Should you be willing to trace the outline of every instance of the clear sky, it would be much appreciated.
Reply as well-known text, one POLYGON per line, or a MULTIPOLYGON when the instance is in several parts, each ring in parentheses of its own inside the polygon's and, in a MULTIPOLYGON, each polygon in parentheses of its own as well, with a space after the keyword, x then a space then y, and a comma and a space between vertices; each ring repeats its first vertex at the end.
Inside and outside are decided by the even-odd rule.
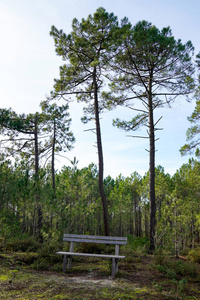
MULTIPOLYGON (((108 12, 112 12, 121 20, 124 16, 128 17, 133 25, 141 20, 147 20, 160 29, 169 25, 176 39, 180 38, 183 43, 191 40, 195 48, 196 55, 200 50, 199 30, 200 26, 200 0, 194 0, 85 0, 0 0, 0 90, 1 108, 7 108, 11 107, 18 113, 33 113, 40 110, 39 105, 51 91, 53 86, 53 79, 59 77, 59 66, 63 64, 61 58, 56 56, 53 39, 49 34, 52 24, 66 33, 71 32, 71 24, 74 17, 80 20, 95 12, 98 7, 103 6, 108 12)), ((112 119, 116 117, 129 120, 133 117, 132 112, 122 108, 103 114, 101 119, 105 172, 105 176, 110 175, 114 178, 120 174, 127 176, 136 171, 142 175, 148 170, 149 162, 148 151, 148 140, 129 138, 126 133, 112 126, 112 119)), ((166 172, 173 174, 182 164, 187 162, 189 157, 180 157, 179 148, 186 143, 186 131, 189 126, 187 119, 194 109, 195 102, 188 103, 180 97, 171 109, 167 108, 158 110, 155 118, 163 117, 159 125, 164 129, 158 132, 158 140, 156 144, 156 164, 164 167, 166 172)), ((97 163, 97 155, 95 146, 95 135, 85 130, 92 127, 89 125, 83 125, 80 120, 82 113, 82 104, 72 103, 70 113, 72 120, 71 128, 74 133, 76 140, 73 151, 65 154, 71 160, 75 155, 79 162, 78 167, 82 168, 92 162, 97 163)), ((69 160, 58 158, 56 167, 60 169, 62 165, 69 165, 69 160)))

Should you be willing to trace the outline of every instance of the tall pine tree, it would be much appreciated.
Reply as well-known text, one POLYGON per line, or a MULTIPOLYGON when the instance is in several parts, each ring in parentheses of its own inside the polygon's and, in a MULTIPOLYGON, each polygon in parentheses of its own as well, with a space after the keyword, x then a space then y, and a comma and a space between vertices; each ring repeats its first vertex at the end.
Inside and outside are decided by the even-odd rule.
POLYGON ((60 79, 56 79, 55 82, 53 97, 76 94, 78 100, 86 103, 87 105, 84 110, 85 114, 84 121, 86 122, 95 119, 95 125, 97 142, 98 156, 98 162, 99 168, 98 173, 99 189, 103 207, 104 223, 104 227, 105 235, 109 235, 108 205, 103 185, 104 169, 102 140, 101 135, 100 120, 99 116, 102 110, 101 99, 101 94, 103 86, 109 70, 109 63, 116 49, 116 39, 119 33, 118 23, 117 18, 111 13, 107 13, 104 8, 99 8, 93 15, 89 15, 87 19, 83 19, 80 23, 76 18, 72 21, 72 32, 67 35, 61 30, 59 31, 53 26, 50 34, 53 36, 55 43, 57 54, 61 56, 68 63, 60 67, 60 79))
MULTIPOLYGON (((127 131, 134 131, 144 125, 148 128, 149 150, 149 170, 150 174, 149 179, 150 220, 150 251, 153 251, 155 247, 154 241, 156 218, 155 187, 155 139, 156 126, 158 122, 154 120, 154 110, 160 107, 169 106, 179 95, 188 95, 193 91, 194 85, 193 77, 194 67, 191 58, 193 54, 193 47, 190 41, 183 45, 180 40, 175 40, 169 27, 160 30, 147 21, 140 21, 133 28, 126 31, 121 49, 114 62, 113 68, 118 75, 110 78, 113 82, 111 86, 113 92, 117 93, 115 98, 112 93, 105 94, 109 107, 120 105, 128 106, 137 112, 135 117, 130 121, 122 121, 118 119, 114 121, 114 125, 127 131)), ((124 18, 122 25, 128 27, 128 20, 124 18)))

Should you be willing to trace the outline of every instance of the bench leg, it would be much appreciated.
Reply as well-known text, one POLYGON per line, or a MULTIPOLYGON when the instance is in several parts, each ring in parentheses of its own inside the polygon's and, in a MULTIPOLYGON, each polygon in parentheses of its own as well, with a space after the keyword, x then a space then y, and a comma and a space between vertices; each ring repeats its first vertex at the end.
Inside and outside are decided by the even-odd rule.
POLYGON ((72 265, 72 257, 70 256, 69 255, 68 260, 67 269, 70 269, 72 265))
POLYGON ((118 271, 118 259, 116 259, 116 274, 118 271))
POLYGON ((69 256, 65 255, 64 254, 63 261, 63 272, 66 272, 66 268, 67 258, 69 256))
POLYGON ((63 261, 63 272, 66 272, 66 269, 70 269, 72 264, 72 262, 71 264, 72 260, 71 256, 65 255, 64 254, 63 261))
MULTIPOLYGON (((70 269, 72 265, 72 257, 70 256, 68 256, 68 260, 67 269, 70 269)), ((71 242, 70 248, 70 252, 73 252, 74 248, 74 242, 71 242)))
POLYGON ((118 259, 112 258, 112 277, 115 277, 116 272, 117 274, 118 268, 118 259))

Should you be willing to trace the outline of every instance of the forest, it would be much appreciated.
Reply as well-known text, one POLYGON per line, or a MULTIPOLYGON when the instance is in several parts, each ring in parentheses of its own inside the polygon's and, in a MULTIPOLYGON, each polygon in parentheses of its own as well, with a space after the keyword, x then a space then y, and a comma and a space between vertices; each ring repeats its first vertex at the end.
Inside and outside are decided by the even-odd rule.
MULTIPOLYGON (((104 235, 104 229, 102 207, 98 189, 98 171, 94 163, 83 169, 78 169, 75 163, 70 167, 65 167, 55 176, 56 195, 52 187, 51 168, 40 169, 37 184, 34 174, 24 162, 16 162, 14 167, 10 161, 1 162, 1 200, 0 204, 1 210, 0 226, 2 246, 10 240, 26 239, 30 237, 43 242, 53 243, 61 240, 64 232, 84 234, 104 235), (37 192, 41 198, 36 198, 37 192)), ((156 248, 162 247, 171 253, 178 255, 184 249, 190 249, 200 242, 199 230, 200 222, 199 192, 200 164, 197 160, 190 159, 188 163, 184 165, 172 176, 166 174, 161 166, 155 168, 156 208, 157 221, 155 235, 156 248)), ((129 177, 125 178, 120 174, 115 180, 109 176, 104 179, 105 192, 108 202, 110 230, 113 236, 132 236, 141 238, 148 244, 149 228, 149 202, 148 197, 149 183, 149 171, 142 177, 136 172, 129 177)))
POLYGON ((161 251, 178 258, 189 254, 195 262, 200 262, 200 167, 199 156, 200 80, 199 74, 200 64, 200 53, 194 57, 194 47, 190 41, 184 44, 173 37, 170 26, 160 30, 147 21, 140 21, 134 27, 126 17, 119 23, 117 17, 100 6, 96 12, 80 22, 75 18, 72 23, 72 32, 67 34, 52 25, 50 35, 54 38, 56 54, 62 57, 64 63, 60 68, 60 78, 55 79, 55 83, 47 99, 41 101, 40 111, 33 114, 18 114, 10 108, 0 108, 1 160, 0 158, 0 254, 9 251, 33 251, 34 247, 43 248, 51 254, 61 247, 63 233, 120 236, 128 236, 130 257, 137 248, 143 254, 155 254, 161 251), (110 110, 120 106, 133 110, 133 118, 129 121, 124 121, 117 118, 113 121, 113 125, 134 135, 137 130, 144 125, 147 129, 147 138, 149 142, 149 168, 143 177, 135 171, 127 178, 120 174, 115 179, 110 176, 104 177, 104 167, 100 115, 106 110, 110 110), (178 97, 184 97, 189 101, 196 101, 196 106, 192 115, 187 117, 191 125, 186 134, 187 143, 180 146, 180 155, 195 154, 196 158, 191 158, 172 175, 165 173, 163 166, 155 166, 155 149, 156 133, 159 129, 159 120, 154 120, 154 111, 160 107, 171 106, 178 97), (93 163, 79 170, 76 157, 60 170, 56 169, 56 156, 71 150, 76 138, 70 128, 70 101, 76 101, 85 103, 83 123, 94 122, 91 129, 96 135, 98 158, 98 163, 93 163))

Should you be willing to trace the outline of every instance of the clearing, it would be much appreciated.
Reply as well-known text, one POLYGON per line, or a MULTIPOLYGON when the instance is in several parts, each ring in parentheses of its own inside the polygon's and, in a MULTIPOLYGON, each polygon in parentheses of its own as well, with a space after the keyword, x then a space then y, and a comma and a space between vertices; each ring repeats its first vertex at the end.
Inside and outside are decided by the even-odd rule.
MULTIPOLYGON (((197 274, 185 267, 185 261, 179 259, 180 265, 185 276, 180 276, 176 270, 171 270, 171 274, 168 268, 161 268, 162 263, 157 261, 154 256, 133 257, 132 259, 126 259, 120 262, 119 267, 119 272, 114 279, 110 277, 110 271, 111 265, 108 260, 101 260, 90 258, 85 262, 80 259, 75 260, 72 269, 66 273, 62 273, 62 259, 55 265, 61 270, 55 271, 36 270, 36 264, 28 265, 24 263, 26 254, 24 253, 12 253, 8 254, 0 254, 0 299, 18 299, 22 300, 43 299, 58 299, 62 300, 73 299, 118 299, 146 299, 150 300, 155 299, 186 299, 190 300, 195 299, 200 299, 200 278, 199 265, 196 265, 197 274)), ((174 257, 169 260, 175 261, 174 257)))

